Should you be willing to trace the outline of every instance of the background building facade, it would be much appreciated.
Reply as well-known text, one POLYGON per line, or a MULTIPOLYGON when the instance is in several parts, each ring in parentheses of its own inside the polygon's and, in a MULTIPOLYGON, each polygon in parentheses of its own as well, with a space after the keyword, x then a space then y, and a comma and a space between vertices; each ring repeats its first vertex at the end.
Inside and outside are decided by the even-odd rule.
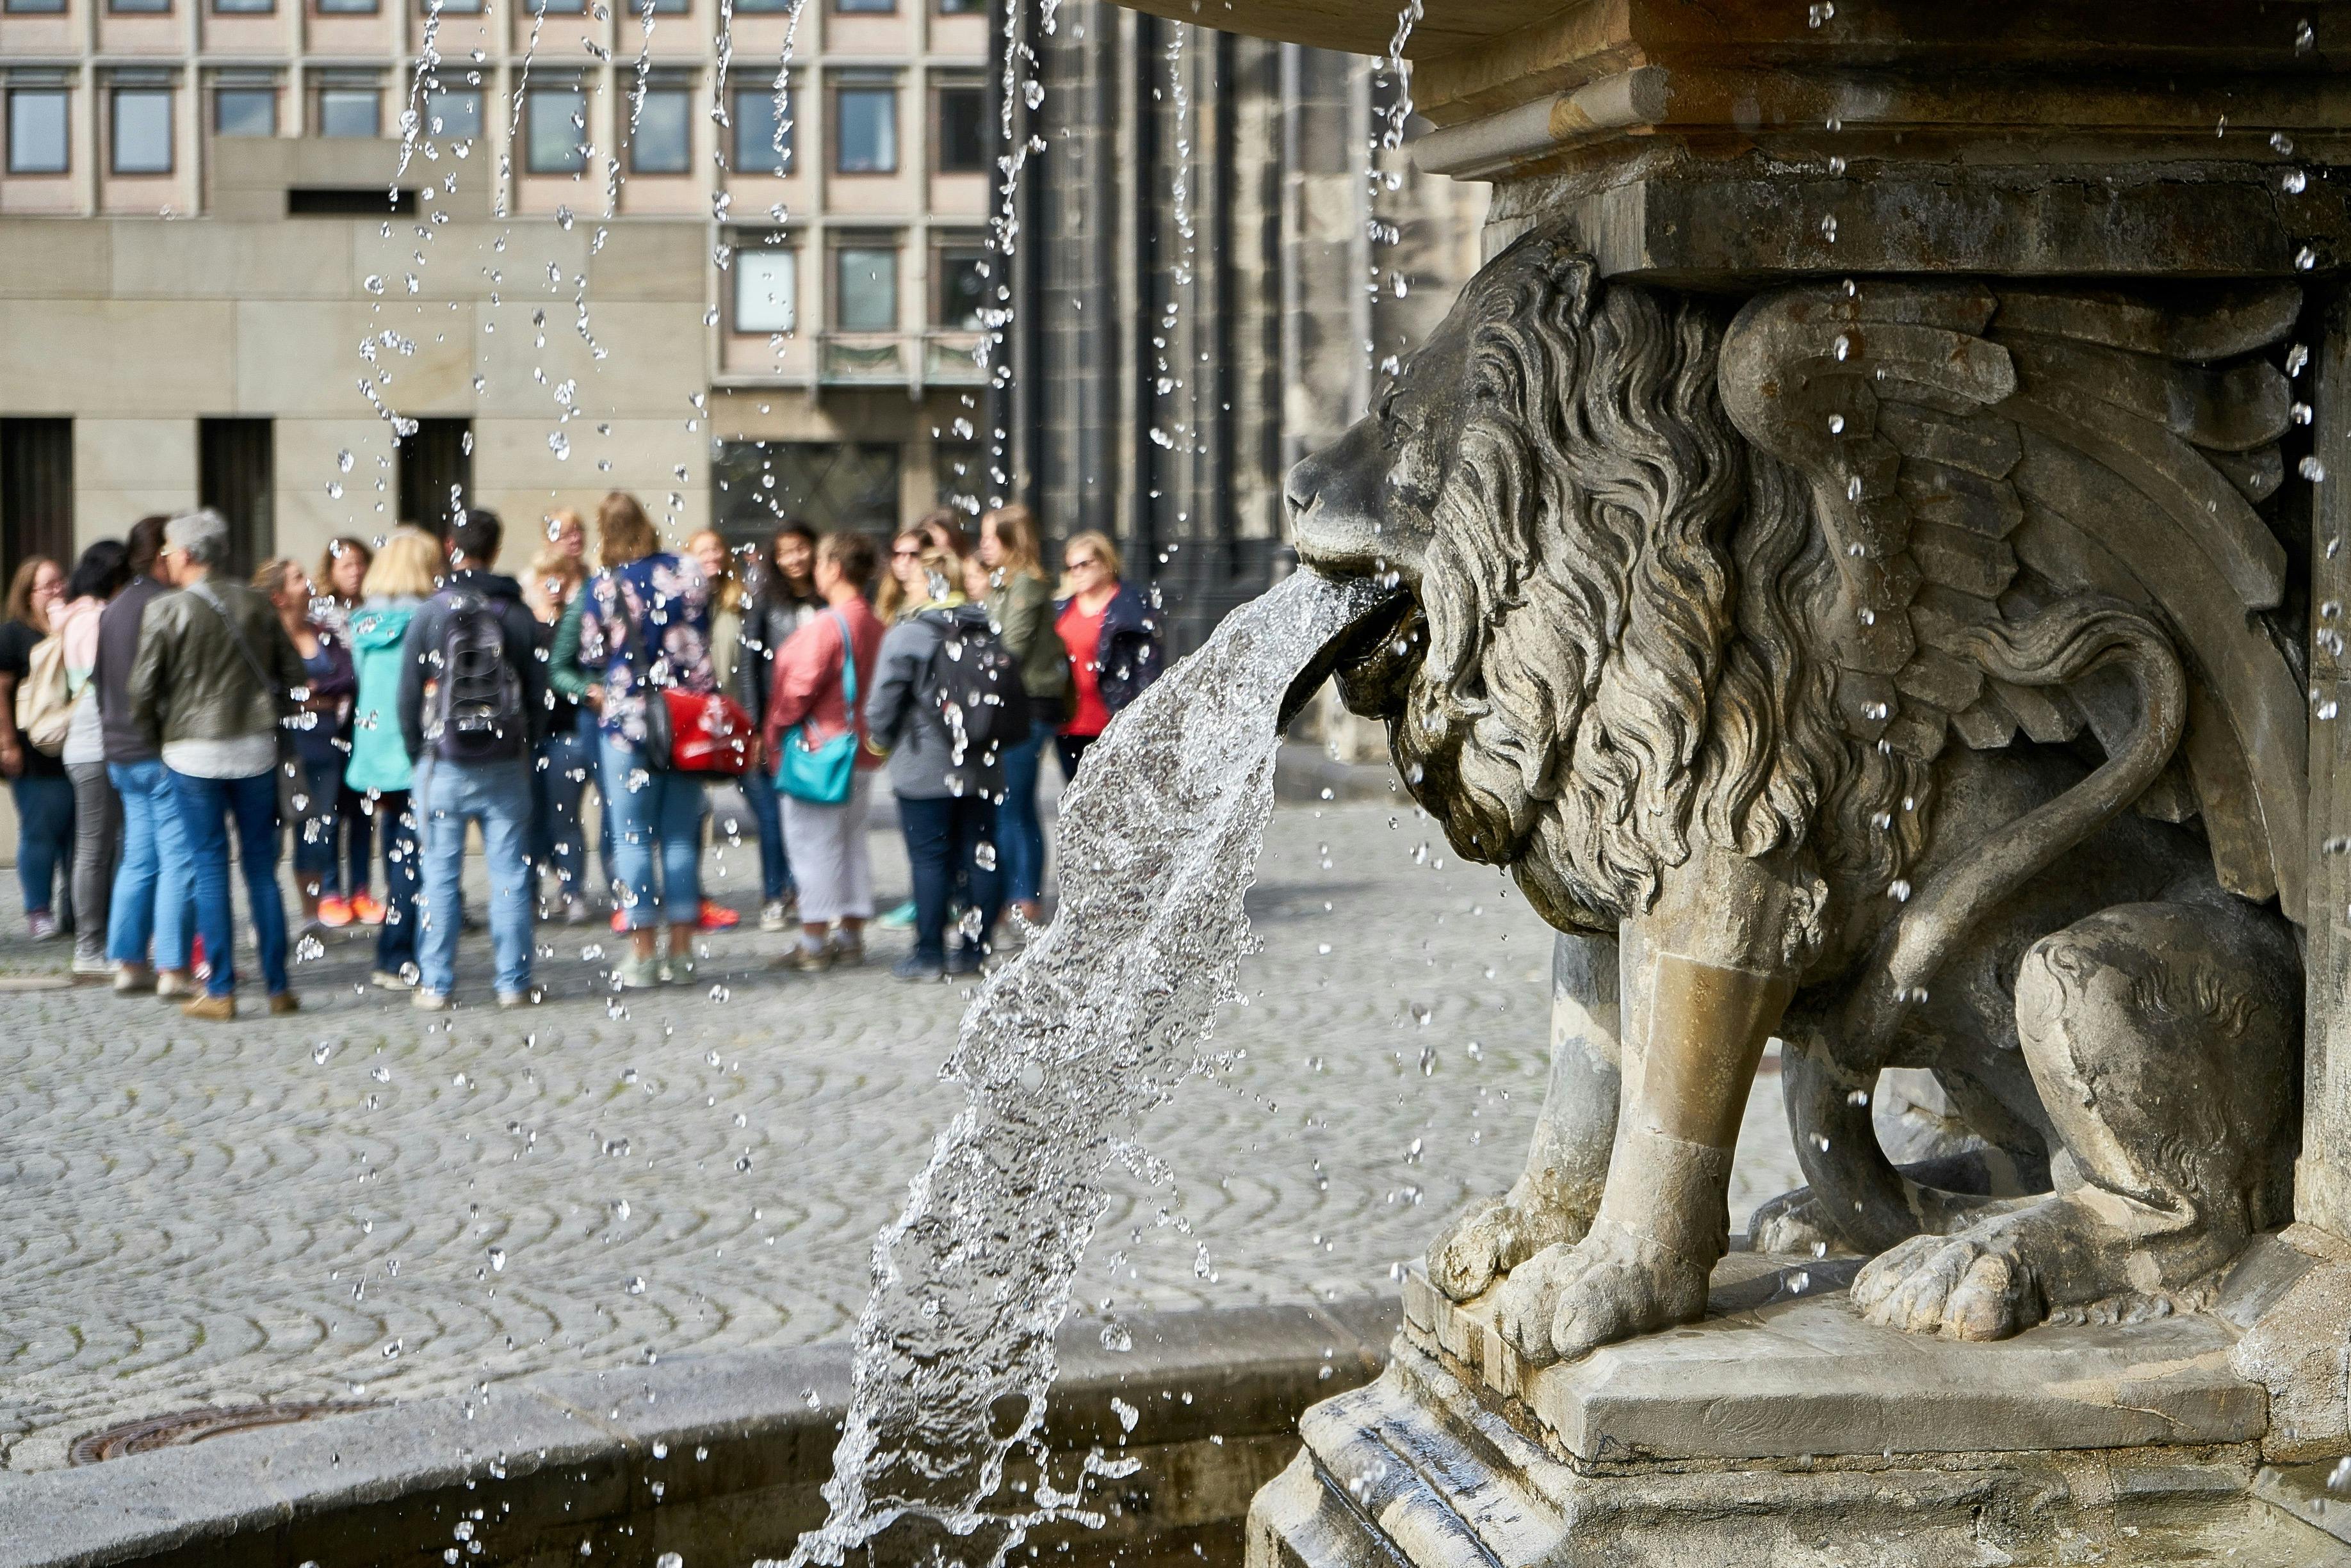
POLYGON ((969 420, 989 164, 988 18, 977 0, 825 0, 795 15, 775 0, 737 0, 725 46, 716 0, 415 7, 413 0, 0 0, 0 566, 123 531, 139 514, 210 502, 230 514, 246 561, 444 517, 454 494, 527 523, 625 487, 681 529, 715 520, 747 538, 789 513, 875 527, 934 504, 968 456, 956 422, 969 420), (773 95, 789 37, 790 99, 780 117, 773 95))

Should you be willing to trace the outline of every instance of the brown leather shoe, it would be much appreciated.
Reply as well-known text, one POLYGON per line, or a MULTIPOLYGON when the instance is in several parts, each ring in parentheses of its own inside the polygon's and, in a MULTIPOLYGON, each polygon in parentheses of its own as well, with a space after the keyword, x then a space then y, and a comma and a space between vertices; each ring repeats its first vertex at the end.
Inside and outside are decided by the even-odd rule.
POLYGON ((208 993, 199 995, 183 1002, 181 1006, 183 1015, 191 1018, 215 1021, 232 1021, 236 1016, 234 995, 214 996, 208 993))
POLYGON ((300 1008, 298 996, 289 991, 272 994, 267 998, 267 1011, 272 1015, 281 1015, 298 1012, 300 1008))

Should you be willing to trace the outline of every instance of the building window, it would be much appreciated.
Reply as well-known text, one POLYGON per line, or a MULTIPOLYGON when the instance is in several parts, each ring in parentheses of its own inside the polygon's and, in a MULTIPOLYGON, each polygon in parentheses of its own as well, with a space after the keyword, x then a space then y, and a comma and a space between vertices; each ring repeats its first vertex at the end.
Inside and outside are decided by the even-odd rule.
POLYGON ((797 274, 795 252, 782 247, 748 246, 737 249, 734 258, 733 326, 737 333, 788 333, 797 330, 797 274))
MULTIPOLYGON (((781 135, 778 136, 778 118, 775 94, 770 88, 740 88, 734 90, 732 120, 734 142, 731 153, 732 166, 741 172, 782 175, 790 170, 794 148, 794 119, 789 114, 780 120, 781 135)), ((798 99, 796 90, 787 101, 789 107, 798 99)))
POLYGON ((535 16, 554 14, 584 14, 588 8, 586 0, 528 0, 528 8, 529 14, 535 16))
POLYGON ((274 88, 263 86, 217 87, 214 94, 214 132, 224 137, 271 137, 277 134, 277 92, 274 88))
POLYGON ((7 91, 6 169, 10 174, 51 174, 67 172, 69 166, 68 88, 17 88, 7 91))
POLYGON ((316 10, 322 15, 373 15, 379 10, 378 0, 315 0, 316 10))
POLYGON ((475 88, 434 88, 424 93, 424 130, 428 137, 438 139, 469 139, 480 136, 482 125, 482 91, 475 88))
POLYGON ((172 9, 170 0, 109 0, 107 8, 111 14, 168 15, 172 9))
POLYGON ((654 82, 645 88, 630 139, 630 167, 634 173, 675 174, 687 172, 690 163, 692 109, 692 88, 684 84, 654 82))
POLYGON ((228 574, 240 581, 246 579, 258 565, 275 553, 274 508, 274 421, 265 418, 216 418, 199 421, 200 504, 218 511, 229 525, 228 574))
POLYGON ((834 252, 833 324, 841 332, 874 333, 893 332, 898 329, 897 288, 898 252, 894 246, 877 244, 846 244, 834 252))
POLYGON ((831 9, 837 14, 857 15, 876 14, 894 14, 896 7, 895 0, 832 0, 831 9))
POLYGON ((320 88, 318 101, 318 134, 323 138, 351 139, 375 138, 381 134, 381 92, 375 86, 329 85, 320 88))
POLYGON ((982 328, 989 293, 988 259, 985 247, 973 244, 943 246, 937 253, 935 273, 937 289, 935 326, 946 330, 975 331, 982 328))
POLYGON ((73 421, 62 418, 0 419, 0 560, 13 565, 33 556, 47 556, 61 561, 74 558, 74 506, 73 421))
POLYGON ((985 172, 987 166, 988 144, 987 126, 987 103, 986 88, 976 85, 942 85, 936 91, 936 169, 943 172, 985 172))
POLYGON ((987 8, 987 0, 936 0, 935 9, 939 15, 985 15, 987 8))
POLYGON ((585 169, 584 122, 585 95, 581 87, 551 85, 530 89, 527 101, 526 168, 531 173, 577 173, 585 169))
POLYGON ((110 168, 115 174, 168 174, 173 170, 172 91, 162 88, 117 88, 111 92, 110 168))
POLYGON ((897 91, 894 84, 872 83, 839 86, 835 90, 835 171, 842 173, 892 173, 897 170, 896 111, 897 91))
POLYGON ((475 444, 470 421, 464 418, 423 418, 417 421, 417 430, 397 441, 397 501, 400 522, 417 524, 438 535, 447 534, 455 510, 470 504, 472 494, 472 457, 475 444))
POLYGON ((212 0, 211 8, 215 15, 239 15, 269 14, 275 11, 275 0, 212 0))
MULTIPOLYGON (((446 14, 478 14, 484 9, 484 0, 439 0, 438 9, 446 14)), ((421 0, 418 8, 419 14, 429 16, 434 8, 434 0, 421 0)))
POLYGON ((66 9, 65 0, 5 0, 5 4, 0 4, 0 11, 5 14, 56 15, 63 14, 66 9))

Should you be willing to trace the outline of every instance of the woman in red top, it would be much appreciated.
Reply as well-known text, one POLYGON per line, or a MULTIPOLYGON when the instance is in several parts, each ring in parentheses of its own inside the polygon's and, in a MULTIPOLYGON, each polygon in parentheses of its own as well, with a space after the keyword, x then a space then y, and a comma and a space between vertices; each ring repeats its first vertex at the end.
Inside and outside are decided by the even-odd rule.
POLYGON ((1114 544, 1100 532, 1087 531, 1072 535, 1065 546, 1063 566, 1071 595, 1057 606, 1056 630, 1069 654, 1075 698, 1074 712, 1055 739, 1065 778, 1074 778, 1081 759, 1113 717, 1161 672, 1161 647, 1155 614, 1140 595, 1121 580, 1122 561, 1114 544))
POLYGON ((794 951, 776 961, 778 966, 812 971, 863 961, 862 926, 874 913, 866 826, 873 771, 883 760, 866 741, 862 695, 872 688, 884 628, 862 595, 878 563, 875 546, 864 535, 841 531, 826 536, 817 547, 813 585, 828 607, 811 615, 776 653, 762 738, 766 758, 779 759, 787 731, 801 723, 810 742, 821 742, 853 726, 859 738, 852 788, 846 803, 827 805, 780 795, 782 834, 799 890, 801 935, 794 951), (854 665, 859 700, 852 705, 843 684, 843 633, 854 665))

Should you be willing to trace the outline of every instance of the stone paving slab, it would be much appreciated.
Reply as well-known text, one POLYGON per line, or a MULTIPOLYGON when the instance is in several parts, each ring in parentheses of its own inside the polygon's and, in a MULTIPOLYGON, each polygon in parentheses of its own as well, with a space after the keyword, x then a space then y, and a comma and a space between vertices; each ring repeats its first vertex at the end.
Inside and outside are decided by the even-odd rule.
MULTIPOLYGON (((905 937, 881 933, 871 968, 810 977, 765 968, 785 939, 746 929, 711 938, 699 984, 615 998, 604 988, 611 933, 559 926, 538 934, 548 1005, 515 1015, 475 1004, 434 1018, 363 986, 370 945, 336 937, 302 950, 299 1016, 200 1025, 155 1002, 85 987, 0 993, 0 1461, 15 1471, 57 1468, 74 1438, 122 1421, 188 1407, 290 1398, 410 1400, 459 1394, 529 1372, 611 1370, 700 1352, 802 1345, 844 1334, 865 1293, 870 1246, 957 1099, 938 1079, 965 993, 888 978, 905 937)), ((1264 950, 1242 968, 1248 1004, 1230 1009, 1215 1041, 1232 1059, 1144 1121, 1142 1144, 1169 1168, 1162 1183, 1123 1175, 1079 1283, 1088 1315, 1381 1294, 1452 1208, 1507 1182, 1522 1155, 1543 1082, 1550 935, 1497 872, 1458 863, 1409 805, 1332 803, 1279 810, 1249 909, 1264 950)), ((1750 1109, 1734 1217, 1794 1179, 1775 1083, 1766 1078, 1750 1109)), ((2 878, 0 972, 34 979, 63 971, 65 945, 25 942, 13 878, 2 878)), ((710 886, 732 907, 755 909, 753 847, 712 851, 710 886)), ((487 942, 466 940, 459 1000, 487 1002, 487 942)), ((876 835, 877 875, 889 898, 907 886, 895 837, 876 835)))

